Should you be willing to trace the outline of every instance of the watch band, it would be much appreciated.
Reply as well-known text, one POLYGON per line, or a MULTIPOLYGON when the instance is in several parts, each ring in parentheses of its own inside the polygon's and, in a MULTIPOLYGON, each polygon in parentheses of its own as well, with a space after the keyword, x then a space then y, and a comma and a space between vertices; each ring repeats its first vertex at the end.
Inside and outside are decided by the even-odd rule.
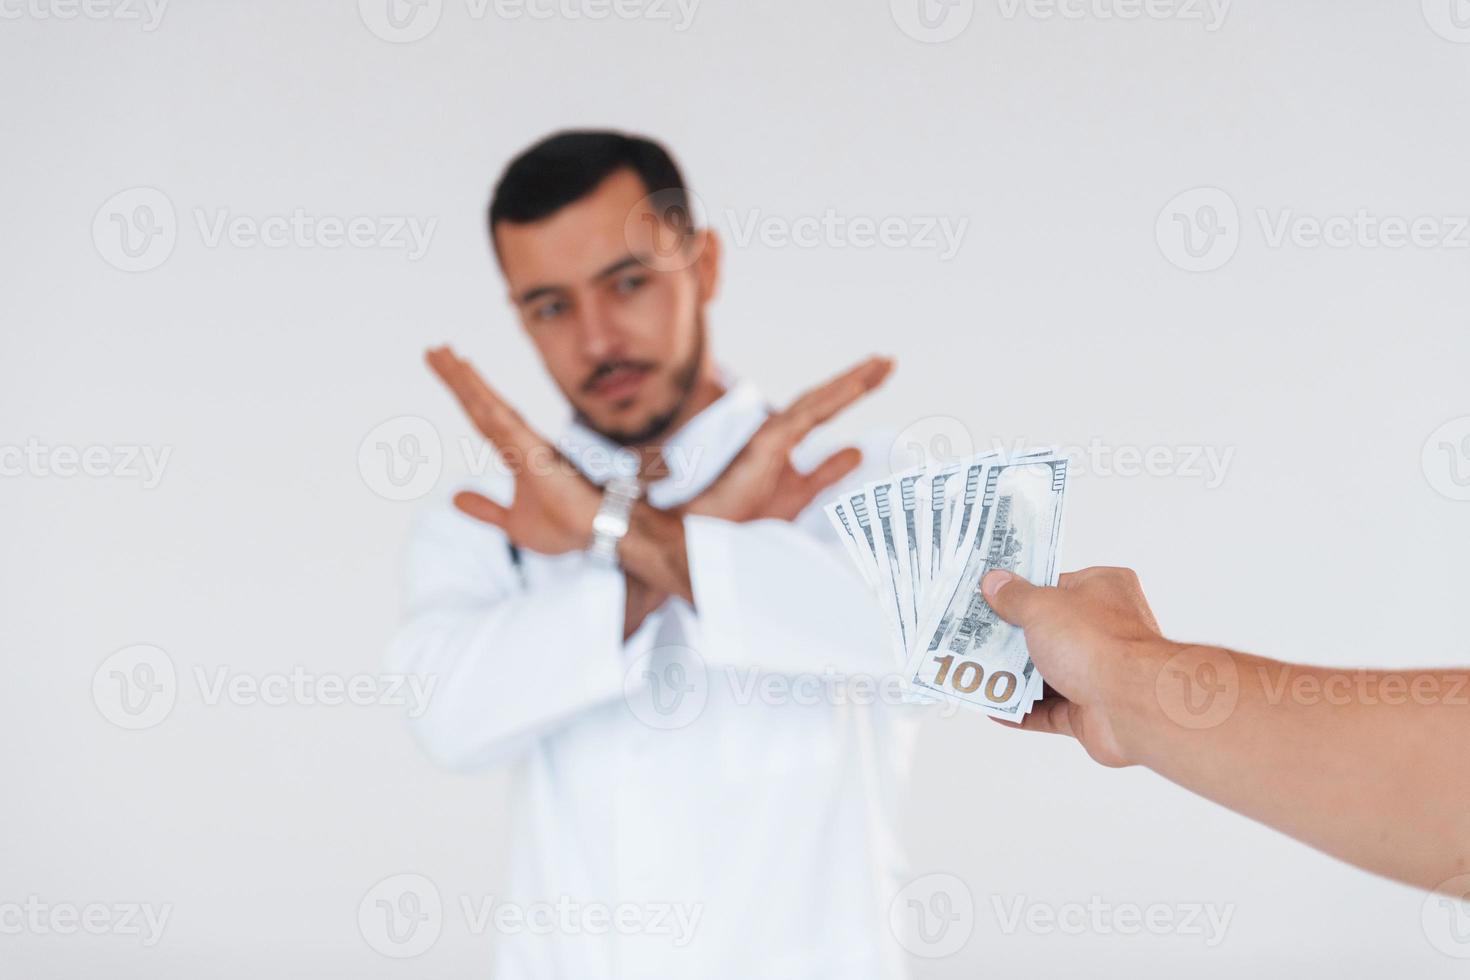
POLYGON ((635 480, 619 476, 611 478, 604 487, 603 499, 593 522, 593 538, 587 552, 596 560, 611 567, 618 567, 617 549, 619 544, 628 531, 632 509, 642 494, 642 486, 635 480))

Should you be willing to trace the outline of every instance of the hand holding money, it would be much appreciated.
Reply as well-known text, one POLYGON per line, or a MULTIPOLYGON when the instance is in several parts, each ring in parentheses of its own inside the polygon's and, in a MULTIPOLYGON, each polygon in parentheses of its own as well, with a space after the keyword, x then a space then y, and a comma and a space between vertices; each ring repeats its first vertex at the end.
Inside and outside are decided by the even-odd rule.
POLYGON ((1142 691, 1152 693, 1160 665, 1180 646, 1164 639, 1134 572, 1125 568, 1090 568, 1060 576, 1057 588, 1040 588, 1007 571, 990 571, 981 582, 987 604, 1005 621, 1023 629, 1029 651, 1057 694, 1021 722, 1023 729, 1075 736, 1095 761, 1114 768, 1136 762, 1123 712, 1115 710, 1142 691))
POLYGON ((1022 720, 1042 693, 1042 677, 1029 656, 1021 630, 996 616, 980 590, 981 579, 992 569, 1006 570, 1040 585, 1055 585, 1068 461, 1048 450, 1010 457, 988 452, 964 461, 914 469, 868 485, 827 506, 827 512, 847 550, 884 610, 904 677, 918 700, 950 699, 1010 722, 1022 720))

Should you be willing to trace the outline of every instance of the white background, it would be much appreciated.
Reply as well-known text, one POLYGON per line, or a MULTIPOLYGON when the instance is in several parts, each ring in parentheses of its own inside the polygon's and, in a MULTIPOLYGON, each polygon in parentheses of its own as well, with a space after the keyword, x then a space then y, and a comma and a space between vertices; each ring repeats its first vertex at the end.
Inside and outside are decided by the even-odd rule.
MULTIPOLYGON (((668 141, 727 243, 726 281, 711 318, 719 357, 780 401, 872 350, 896 354, 901 368, 884 391, 851 413, 848 429, 958 417, 980 447, 996 440, 1234 453, 1219 487, 1202 475, 1087 473, 1073 487, 1063 563, 1135 566, 1168 633, 1288 658, 1341 665, 1463 664, 1470 503, 1450 499, 1467 472, 1470 249, 1447 247, 1272 247, 1259 215, 1470 215, 1470 46, 1448 26, 1449 3, 1241 0, 1216 29, 1185 18, 1109 19, 1091 0, 1074 19, 990 0, 949 7, 949 41, 916 40, 886 3, 703 1, 684 31, 674 18, 507 17, 446 0, 434 31, 402 44, 370 31, 374 2, 176 2, 159 21, 57 17, 57 0, 0 0, 0 269, 0 446, 170 447, 162 482, 24 472, 0 479, 0 775, 0 902, 172 904, 164 939, 151 949, 129 936, 0 935, 0 974, 32 977, 481 976, 491 943, 452 913, 436 946, 418 961, 382 958, 358 934, 357 904, 376 881, 401 871, 429 875, 447 900, 495 894, 504 867, 504 777, 456 777, 431 768, 393 707, 205 704, 194 670, 261 676, 298 667, 343 677, 376 671, 396 620, 396 556, 418 503, 383 500, 358 468, 358 444, 384 419, 422 415, 445 435, 447 487, 466 428, 419 360, 425 346, 451 340, 548 430, 564 411, 507 308, 481 224, 489 186, 512 153, 554 128, 626 126, 668 141), (436 218, 430 250, 415 262, 401 248, 208 246, 195 217, 290 215, 436 218), (830 211, 843 217, 969 220, 961 250, 733 243, 732 228, 756 215, 786 224, 830 211), (177 706, 160 725, 132 733, 111 725, 91 699, 93 674, 112 651, 142 642, 165 650, 180 673, 177 706), (176 213, 177 245, 155 269, 125 273, 108 262, 93 219, 115 193, 156 187, 176 213), (1215 271, 1185 272, 1156 219, 1178 193, 1218 187, 1238 206, 1234 257, 1215 271), (1453 420, 1449 449, 1420 453, 1436 429, 1453 420)), ((953 958, 915 964, 919 977, 1050 975, 1462 976, 1421 929, 1421 895, 1342 866, 1140 771, 1102 771, 1066 741, 1020 736, 968 715, 926 726, 905 822, 916 869, 959 875, 976 900, 974 935, 953 958), (1209 949, 1201 936, 1002 933, 991 900, 1044 903, 1218 904, 1234 914, 1225 941, 1209 949)))

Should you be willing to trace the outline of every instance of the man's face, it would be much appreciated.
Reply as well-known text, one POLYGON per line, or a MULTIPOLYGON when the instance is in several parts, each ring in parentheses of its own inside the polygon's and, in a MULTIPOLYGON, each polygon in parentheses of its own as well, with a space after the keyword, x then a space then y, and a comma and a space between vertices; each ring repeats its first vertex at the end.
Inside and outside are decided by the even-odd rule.
POLYGON ((715 291, 717 258, 714 240, 703 231, 681 238, 654 214, 646 199, 649 192, 632 169, 613 172, 588 195, 536 223, 499 223, 493 232, 512 301, 554 381, 589 426, 620 443, 636 443, 655 438, 675 419, 704 367, 703 307, 715 291))

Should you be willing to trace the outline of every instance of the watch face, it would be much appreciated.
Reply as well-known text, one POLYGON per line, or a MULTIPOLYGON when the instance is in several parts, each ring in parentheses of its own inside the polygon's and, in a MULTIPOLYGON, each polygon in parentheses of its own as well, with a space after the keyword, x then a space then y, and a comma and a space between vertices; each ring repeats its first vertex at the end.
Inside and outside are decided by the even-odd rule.
POLYGON ((627 519, 620 519, 617 515, 606 513, 600 513, 595 516, 593 523, 593 530, 595 534, 611 536, 620 536, 627 532, 627 519))

